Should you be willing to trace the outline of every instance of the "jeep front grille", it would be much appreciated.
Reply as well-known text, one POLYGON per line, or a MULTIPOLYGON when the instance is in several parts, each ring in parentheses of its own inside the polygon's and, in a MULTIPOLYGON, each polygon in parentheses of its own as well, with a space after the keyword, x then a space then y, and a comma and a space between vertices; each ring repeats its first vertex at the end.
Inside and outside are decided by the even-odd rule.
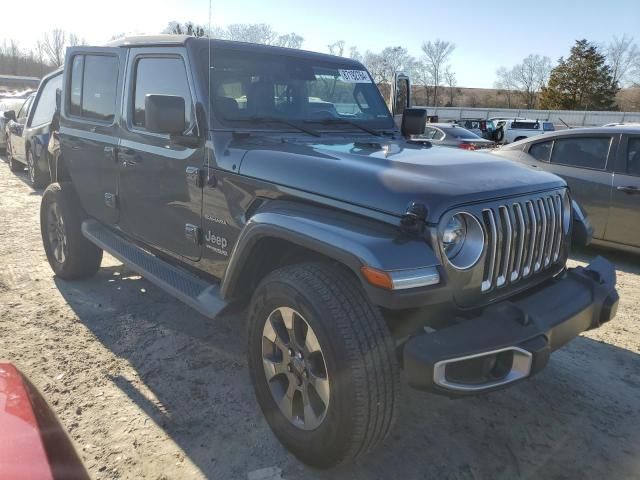
POLYGON ((553 265, 559 260, 563 241, 564 231, 563 224, 565 203, 563 199, 564 192, 554 192, 554 193, 501 205, 483 210, 482 214, 487 236, 487 252, 485 258, 485 266, 481 292, 487 292, 495 288, 501 288, 517 282, 553 265))

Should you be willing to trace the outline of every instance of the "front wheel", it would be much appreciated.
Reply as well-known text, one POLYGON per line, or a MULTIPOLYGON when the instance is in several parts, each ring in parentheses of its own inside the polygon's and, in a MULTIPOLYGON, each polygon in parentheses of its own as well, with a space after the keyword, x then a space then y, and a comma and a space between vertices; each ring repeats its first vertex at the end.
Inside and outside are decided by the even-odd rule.
POLYGON ((258 286, 251 301, 249 324, 249 367, 258 402, 272 430, 285 447, 305 463, 320 468, 327 468, 355 460, 380 444, 389 432, 394 420, 398 391, 398 374, 392 338, 379 311, 369 303, 356 279, 340 268, 318 263, 306 263, 284 267, 270 274, 258 286))
POLYGON ((14 156, 11 148, 9 142, 7 145, 7 158, 10 170, 13 172, 20 172, 24 170, 24 165, 16 160, 14 156))
POLYGON ((102 259, 103 251, 87 240, 81 232, 81 224, 86 216, 79 203, 73 187, 70 183, 53 183, 45 191, 42 198, 40 214, 41 232, 44 248, 51 267, 56 275, 65 280, 71 280, 87 277, 96 273, 100 266, 102 259))

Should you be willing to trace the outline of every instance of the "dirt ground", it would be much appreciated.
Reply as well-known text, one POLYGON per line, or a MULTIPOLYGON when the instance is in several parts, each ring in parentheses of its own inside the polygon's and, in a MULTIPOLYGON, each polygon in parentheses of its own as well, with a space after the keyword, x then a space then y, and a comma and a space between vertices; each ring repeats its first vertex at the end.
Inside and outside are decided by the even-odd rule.
POLYGON ((621 303, 617 319, 604 327, 586 334, 554 354, 548 368, 534 378, 500 392, 472 399, 452 400, 403 388, 398 424, 384 447, 358 464, 325 473, 306 468, 280 446, 263 419, 251 390, 245 357, 245 323, 242 313, 210 321, 163 293, 106 255, 99 275, 85 282, 64 282, 53 277, 41 245, 38 216, 41 193, 28 187, 24 174, 12 174, 3 160, 0 164, 0 357, 14 362, 41 389, 73 439, 92 478, 176 479, 197 478, 267 480, 284 479, 567 479, 640 479, 640 257, 592 250, 577 253, 571 263, 586 261, 601 253, 616 262, 621 303))

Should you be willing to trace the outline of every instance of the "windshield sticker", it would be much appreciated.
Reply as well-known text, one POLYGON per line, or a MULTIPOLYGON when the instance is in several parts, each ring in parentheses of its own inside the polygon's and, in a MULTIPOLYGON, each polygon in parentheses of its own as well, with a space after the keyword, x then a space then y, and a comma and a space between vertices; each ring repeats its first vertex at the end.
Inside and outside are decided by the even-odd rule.
POLYGON ((345 70, 339 69, 341 80, 347 83, 372 83, 372 82, 367 72, 363 70, 345 70))

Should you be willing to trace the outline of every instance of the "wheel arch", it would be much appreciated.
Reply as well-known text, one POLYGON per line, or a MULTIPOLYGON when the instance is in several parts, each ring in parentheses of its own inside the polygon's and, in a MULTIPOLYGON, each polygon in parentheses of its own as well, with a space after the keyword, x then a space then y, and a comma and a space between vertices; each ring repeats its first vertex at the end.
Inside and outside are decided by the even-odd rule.
POLYGON ((301 261, 317 260, 340 265, 356 277, 374 303, 387 304, 391 293, 369 285, 363 278, 360 270, 363 265, 387 271, 435 266, 441 263, 425 241, 418 239, 398 242, 399 228, 355 215, 310 205, 284 201, 273 201, 260 208, 249 220, 242 231, 231 256, 221 287, 222 298, 242 297, 242 290, 250 292, 265 275, 276 268, 301 261))

